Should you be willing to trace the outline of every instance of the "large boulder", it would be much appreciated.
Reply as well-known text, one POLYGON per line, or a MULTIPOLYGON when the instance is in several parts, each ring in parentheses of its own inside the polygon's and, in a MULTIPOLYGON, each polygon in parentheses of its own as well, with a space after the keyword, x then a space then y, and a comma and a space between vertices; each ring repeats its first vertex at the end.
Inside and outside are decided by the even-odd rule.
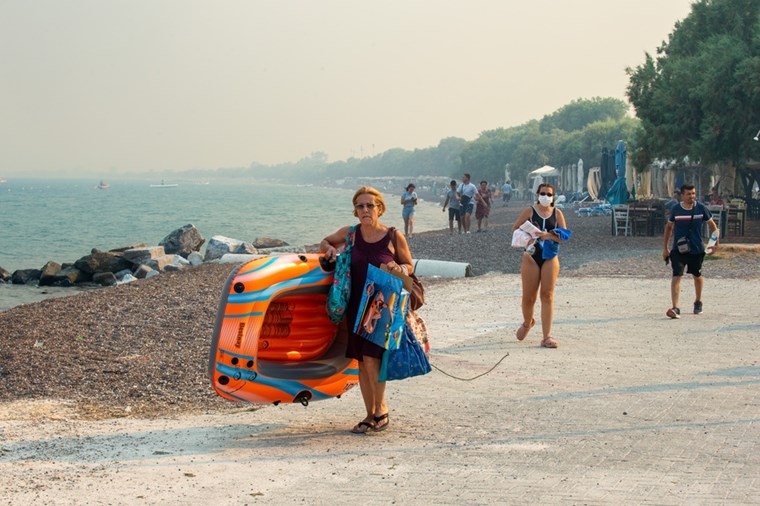
POLYGON ((54 261, 50 261, 45 264, 41 270, 41 274, 38 282, 39 286, 50 286, 55 284, 56 277, 61 270, 61 265, 54 261))
POLYGON ((147 277, 148 273, 156 271, 147 265, 141 264, 135 270, 133 274, 138 279, 142 279, 147 277))
POLYGON ((122 252, 116 252, 112 251, 106 252, 97 249, 93 249, 90 255, 85 256, 77 260, 74 265, 78 269, 87 274, 91 275, 97 272, 109 272, 114 273, 126 269, 131 269, 132 264, 124 258, 122 252))
MULTIPOLYGON (((163 256, 146 260, 142 265, 146 265, 153 270, 160 272, 164 272, 168 266, 175 265, 180 265, 180 262, 176 259, 183 258, 178 255, 165 255, 163 256)), ((186 264, 188 262, 183 259, 186 264)))
POLYGON ((149 260, 161 257, 167 255, 163 246, 154 246, 152 247, 143 247, 128 249, 122 252, 123 258, 136 265, 142 264, 149 260))
POLYGON ((258 253, 255 247, 250 243, 218 235, 217 236, 213 236, 206 246, 206 252, 204 257, 204 261, 219 259, 226 254, 230 253, 243 254, 254 254, 258 253))
POLYGON ((195 226, 191 224, 188 224, 176 230, 175 230, 158 243, 165 248, 164 249, 167 254, 177 254, 185 258, 191 253, 195 251, 199 251, 205 240, 195 226))
POLYGON ((131 245, 115 248, 108 250, 111 252, 117 253, 126 251, 132 249, 142 248, 147 247, 145 243, 139 242, 141 243, 136 243, 131 245))
POLYGON ((77 283, 85 282, 91 280, 91 276, 84 273, 72 265, 68 265, 63 267, 55 276, 54 285, 59 286, 70 286, 77 283))
POLYGON ((30 284, 35 283, 38 281, 41 274, 41 270, 37 269, 21 269, 13 272, 11 279, 12 284, 30 284))
POLYGON ((117 283, 117 279, 114 273, 110 272, 98 272, 93 275, 93 282, 99 284, 103 286, 115 286, 117 283))
POLYGON ((198 266, 202 264, 203 262, 203 256, 198 252, 194 252, 189 255, 188 255, 187 259, 192 266, 198 266))
POLYGON ((253 242, 253 246, 258 249, 264 249, 277 248, 290 245, 287 242, 277 239, 265 237, 257 237, 253 242))

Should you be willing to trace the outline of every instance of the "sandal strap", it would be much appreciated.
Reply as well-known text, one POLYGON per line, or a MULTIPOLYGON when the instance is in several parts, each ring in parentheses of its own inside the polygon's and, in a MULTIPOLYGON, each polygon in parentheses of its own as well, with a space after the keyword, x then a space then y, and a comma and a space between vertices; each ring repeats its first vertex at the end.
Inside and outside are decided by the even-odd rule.
POLYGON ((558 342, 551 336, 549 336, 543 339, 542 338, 541 346, 549 348, 557 348, 558 346, 558 342))
POLYGON ((375 430, 376 426, 372 423, 367 421, 360 421, 350 432, 358 434, 363 434, 375 430), (366 430, 361 430, 361 429, 366 427, 366 430))

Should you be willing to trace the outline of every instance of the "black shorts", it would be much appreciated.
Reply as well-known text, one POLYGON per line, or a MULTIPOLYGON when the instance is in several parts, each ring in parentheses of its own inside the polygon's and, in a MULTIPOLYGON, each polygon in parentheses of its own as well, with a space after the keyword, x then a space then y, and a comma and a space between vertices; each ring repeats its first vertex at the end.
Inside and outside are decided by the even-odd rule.
POLYGON ((696 277, 701 276, 701 269, 705 255, 703 251, 702 253, 690 254, 692 253, 682 254, 675 249, 670 252, 670 259, 672 268, 673 276, 682 276, 684 273, 684 267, 687 267, 687 273, 691 274, 696 277))
POLYGON ((450 208, 448 209, 449 213, 449 220, 451 221, 455 221, 453 220, 459 221, 460 219, 460 213, 459 209, 454 209, 450 208))

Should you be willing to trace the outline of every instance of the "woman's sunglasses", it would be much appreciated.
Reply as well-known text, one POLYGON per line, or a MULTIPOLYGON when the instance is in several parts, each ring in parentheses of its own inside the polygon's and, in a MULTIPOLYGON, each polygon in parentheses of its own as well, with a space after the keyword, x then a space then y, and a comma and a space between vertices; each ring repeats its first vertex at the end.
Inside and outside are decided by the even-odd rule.
POLYGON ((365 208, 371 211, 372 210, 376 207, 376 204, 372 203, 368 203, 366 204, 357 204, 354 206, 356 210, 359 210, 365 208))
POLYGON ((542 196, 547 196, 552 197, 553 195, 553 193, 540 192, 539 195, 542 196))

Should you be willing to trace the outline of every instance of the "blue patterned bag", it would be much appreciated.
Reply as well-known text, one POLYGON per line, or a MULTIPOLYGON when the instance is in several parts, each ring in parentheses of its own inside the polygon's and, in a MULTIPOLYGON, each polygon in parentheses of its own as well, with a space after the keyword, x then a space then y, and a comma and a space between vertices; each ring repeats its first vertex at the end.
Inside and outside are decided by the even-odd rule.
POLYGON ((334 324, 340 323, 344 317, 351 293, 351 251, 353 244, 356 225, 350 228, 346 238, 344 251, 338 255, 335 261, 335 268, 333 282, 329 290, 326 305, 326 311, 329 318, 334 324))
POLYGON ((394 349, 387 349, 383 355, 378 381, 399 380, 429 373, 432 369, 428 359, 419 342, 408 325, 404 327, 404 334, 400 340, 399 347, 394 349))
POLYGON ((353 328, 354 333, 381 347, 388 349, 401 340, 406 316, 409 298, 409 292, 403 289, 403 279, 370 264, 368 268, 364 287, 359 304, 359 310, 353 328))

